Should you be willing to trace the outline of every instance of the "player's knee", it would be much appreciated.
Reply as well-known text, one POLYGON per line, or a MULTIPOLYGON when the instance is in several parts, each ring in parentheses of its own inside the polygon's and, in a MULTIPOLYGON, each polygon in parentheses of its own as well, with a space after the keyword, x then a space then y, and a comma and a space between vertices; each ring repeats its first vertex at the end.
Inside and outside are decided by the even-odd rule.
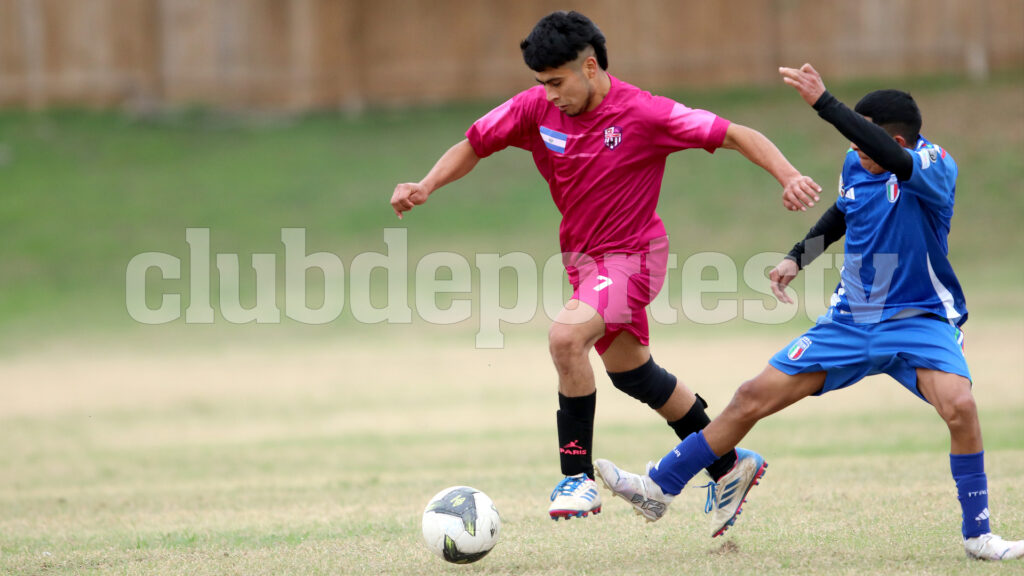
POLYGON ((757 389, 756 381, 750 380, 741 385, 735 392, 728 409, 733 416, 743 421, 755 421, 761 418, 764 404, 760 394, 757 389))
POLYGON ((549 331, 549 350, 552 358, 556 365, 561 366, 576 360, 585 353, 586 341, 584 337, 577 330, 573 330, 571 326, 555 323, 549 331))
POLYGON ((944 403, 944 409, 939 413, 950 426, 972 422, 977 418, 977 407, 973 396, 969 390, 964 391, 960 391, 944 403))
POLYGON ((608 372, 609 377, 616 388, 630 396, 649 405, 653 409, 657 410, 666 404, 676 387, 677 382, 675 376, 656 364, 652 356, 646 363, 635 369, 624 372, 608 372))

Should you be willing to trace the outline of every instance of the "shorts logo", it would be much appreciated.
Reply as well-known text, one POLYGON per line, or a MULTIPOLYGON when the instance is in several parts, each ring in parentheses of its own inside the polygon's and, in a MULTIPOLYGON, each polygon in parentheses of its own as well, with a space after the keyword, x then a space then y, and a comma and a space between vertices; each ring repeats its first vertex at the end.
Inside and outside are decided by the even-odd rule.
POLYGON ((594 291, 600 291, 604 289, 613 284, 613 282, 611 278, 602 275, 598 275, 597 278, 599 281, 599 283, 593 287, 594 291))
POLYGON ((609 150, 613 150, 621 143, 622 137, 622 131, 620 127, 612 126, 604 130, 604 144, 609 150))
POLYGON ((962 352, 965 352, 965 335, 961 329, 956 329, 955 335, 957 343, 960 348, 962 352))
POLYGON ((796 360, 800 359, 813 342, 808 337, 801 337, 789 350, 787 355, 790 360, 796 360))
POLYGON ((900 193, 898 182, 895 175, 892 175, 889 179, 886 185, 886 193, 887 199, 890 203, 894 203, 898 200, 900 193))

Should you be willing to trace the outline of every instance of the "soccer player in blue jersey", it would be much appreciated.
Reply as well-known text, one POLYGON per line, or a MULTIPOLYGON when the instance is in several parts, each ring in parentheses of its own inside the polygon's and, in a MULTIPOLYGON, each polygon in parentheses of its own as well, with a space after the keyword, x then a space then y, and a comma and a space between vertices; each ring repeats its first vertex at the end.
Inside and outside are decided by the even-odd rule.
MULTIPOLYGON (((775 355, 761 374, 741 385, 725 410, 702 431, 690 435, 641 476, 621 470, 607 460, 597 459, 596 468, 609 489, 641 510, 649 501, 665 507, 700 469, 734 447, 759 420, 805 397, 844 388, 872 374, 887 373, 913 393, 932 405, 947 424, 951 436, 950 464, 962 510, 962 533, 968 557, 1000 561, 1024 556, 1024 541, 1007 541, 991 533, 982 436, 959 326, 968 318, 964 296, 947 256, 947 241, 953 209, 957 166, 950 154, 920 136, 921 114, 910 94, 892 89, 868 93, 852 111, 827 91, 818 73, 808 63, 799 69, 780 68, 781 76, 827 121, 853 142, 843 165, 838 200, 770 276, 779 300, 788 301, 783 291, 801 267, 824 249, 819 239, 816 254, 807 249, 811 239, 823 235, 826 244, 846 235, 844 267, 829 310, 813 327, 775 355)), ((712 485, 717 500, 744 500, 749 486, 712 485)))

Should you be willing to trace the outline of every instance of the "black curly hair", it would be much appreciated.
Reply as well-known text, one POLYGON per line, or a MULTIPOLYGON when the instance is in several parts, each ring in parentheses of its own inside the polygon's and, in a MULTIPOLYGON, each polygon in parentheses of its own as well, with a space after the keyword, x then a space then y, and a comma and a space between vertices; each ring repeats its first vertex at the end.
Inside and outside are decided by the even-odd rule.
POLYGON ((596 59, 601 69, 606 70, 608 66, 604 35, 590 19, 575 11, 556 11, 546 16, 539 21, 528 36, 520 44, 523 57, 528 67, 537 72, 560 67, 577 59, 580 53, 589 46, 593 48, 596 59))
POLYGON ((903 91, 892 89, 874 91, 864 96, 855 106, 855 111, 860 114, 871 118, 872 122, 884 128, 891 136, 900 135, 911 145, 917 142, 922 124, 922 118, 919 108, 911 95, 903 91))

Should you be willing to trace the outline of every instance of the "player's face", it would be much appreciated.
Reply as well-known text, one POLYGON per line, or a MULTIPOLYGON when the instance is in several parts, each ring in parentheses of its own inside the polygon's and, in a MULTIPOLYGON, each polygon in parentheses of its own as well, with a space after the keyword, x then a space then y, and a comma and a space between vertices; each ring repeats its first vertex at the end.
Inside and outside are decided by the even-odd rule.
POLYGON ((860 163, 865 170, 870 173, 876 175, 887 171, 869 157, 862 151, 859 148, 856 144, 851 142, 851 147, 858 155, 860 163))
MULTIPOLYGON (((872 174, 880 174, 887 171, 869 157, 862 151, 859 148, 856 144, 851 142, 851 147, 858 155, 862 167, 868 172, 872 174)), ((871 117, 864 116, 867 120, 871 121, 871 117)))
POLYGON ((564 113, 570 116, 575 116, 592 108, 594 91, 592 68, 596 67, 596 60, 591 56, 580 61, 570 62, 558 68, 550 69, 537 73, 536 78, 539 83, 545 87, 547 100, 556 106, 564 113))

